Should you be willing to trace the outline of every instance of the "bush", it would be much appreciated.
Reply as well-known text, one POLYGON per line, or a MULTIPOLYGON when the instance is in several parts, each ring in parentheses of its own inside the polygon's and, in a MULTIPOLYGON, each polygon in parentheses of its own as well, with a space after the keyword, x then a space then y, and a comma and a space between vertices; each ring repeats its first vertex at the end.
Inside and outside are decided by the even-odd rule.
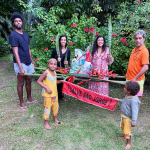
MULTIPOLYGON (((59 35, 66 34, 68 38, 68 46, 71 50, 72 58, 74 55, 74 49, 79 48, 85 50, 88 45, 92 43, 93 36, 91 27, 95 27, 96 31, 99 34, 104 36, 107 42, 108 36, 107 19, 105 26, 101 26, 100 25, 96 17, 90 17, 84 14, 84 13, 79 17, 77 13, 73 14, 72 13, 72 17, 61 24, 61 19, 65 15, 66 11, 60 7, 56 6, 51 8, 49 12, 47 12, 42 8, 29 8, 29 11, 34 13, 33 14, 41 20, 38 24, 36 29, 34 28, 31 35, 32 36, 31 45, 32 43, 32 48, 33 59, 38 58, 38 61, 36 61, 35 65, 41 67, 47 67, 47 62, 50 57, 52 49, 55 47, 55 42, 56 36, 59 32, 59 35), (48 48, 48 51, 43 49, 48 48), (89 33, 89 27, 91 30, 89 33), (99 26, 99 28, 95 26, 99 26)), ((132 50, 135 46, 133 35, 137 30, 142 29, 147 32, 147 38, 145 44, 149 50, 150 48, 150 43, 148 42, 150 39, 149 32, 150 34, 150 29, 149 25, 150 21, 149 14, 150 16, 150 5, 149 0, 145 2, 139 1, 135 1, 134 4, 127 2, 122 3, 118 9, 118 13, 116 17, 112 18, 113 27, 112 42, 111 52, 114 58, 114 63, 108 68, 121 75, 125 75, 127 69, 129 57, 132 50)), ((146 73, 150 75, 150 72, 146 73)), ((148 79, 150 82, 150 77, 148 79)))
POLYGON ((0 57, 6 55, 4 54, 8 54, 10 51, 10 47, 9 43, 0 36, 0 46, 1 44, 0 49, 0 57))
MULTIPOLYGON (((122 75, 125 75, 127 68, 129 57, 133 48, 135 47, 134 37, 134 33, 138 30, 141 29, 145 31, 147 35, 145 42, 146 47, 150 50, 150 42, 149 44, 150 36, 150 25, 149 27, 150 21, 150 17, 149 19, 150 11, 150 5, 149 1, 145 2, 139 1, 135 1, 133 6, 132 4, 127 2, 120 5, 120 11, 116 18, 114 18, 113 23, 113 31, 114 35, 112 39, 112 54, 115 59, 114 58, 114 62, 111 66, 111 69, 118 73, 122 75)), ((150 74, 150 71, 148 71, 147 74, 150 74)), ((148 81, 150 81, 150 77, 149 76, 148 81)))

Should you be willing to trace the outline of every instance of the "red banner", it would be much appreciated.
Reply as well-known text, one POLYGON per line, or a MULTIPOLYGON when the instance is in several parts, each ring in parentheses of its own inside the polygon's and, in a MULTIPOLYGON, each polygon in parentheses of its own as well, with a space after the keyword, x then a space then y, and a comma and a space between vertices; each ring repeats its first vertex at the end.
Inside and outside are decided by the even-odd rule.
POLYGON ((100 107, 105 109, 114 110, 116 106, 117 102, 117 101, 110 97, 109 97, 102 95, 99 94, 84 88, 77 85, 73 84, 69 82, 64 81, 63 88, 63 93, 67 94, 68 95, 72 96, 84 102, 100 107))

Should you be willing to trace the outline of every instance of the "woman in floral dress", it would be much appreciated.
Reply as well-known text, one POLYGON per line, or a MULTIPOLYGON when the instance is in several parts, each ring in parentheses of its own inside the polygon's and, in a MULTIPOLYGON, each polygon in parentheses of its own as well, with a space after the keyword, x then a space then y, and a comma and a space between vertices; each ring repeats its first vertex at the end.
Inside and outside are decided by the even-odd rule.
MULTIPOLYGON (((95 71, 97 70, 102 72, 103 70, 103 73, 108 71, 108 65, 112 63, 113 63, 114 59, 110 53, 109 54, 109 49, 110 48, 106 47, 106 42, 104 37, 100 35, 100 36, 97 37, 96 41, 95 41, 93 46, 92 53, 91 62, 95 71)), ((108 82, 95 82, 91 81, 89 82, 89 86, 88 88, 92 91, 93 91, 102 95, 108 96, 109 92, 109 86, 108 82)), ((104 77, 105 80, 108 80, 108 77, 104 77)))

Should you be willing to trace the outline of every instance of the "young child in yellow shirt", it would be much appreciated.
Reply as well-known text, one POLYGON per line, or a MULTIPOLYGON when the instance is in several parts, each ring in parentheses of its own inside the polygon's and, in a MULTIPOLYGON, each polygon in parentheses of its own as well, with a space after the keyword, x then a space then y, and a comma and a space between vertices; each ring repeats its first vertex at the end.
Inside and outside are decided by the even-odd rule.
POLYGON ((44 110, 43 119, 45 120, 44 123, 44 127, 47 129, 51 129, 50 125, 48 123, 49 117, 51 112, 51 108, 52 108, 52 112, 53 118, 54 123, 61 124, 63 123, 57 120, 58 108, 59 108, 58 101, 57 84, 61 83, 64 81, 62 80, 57 81, 57 76, 55 70, 57 67, 57 63, 56 59, 52 58, 49 60, 48 67, 48 68, 50 68, 45 71, 43 73, 39 78, 37 81, 37 85, 38 84, 42 87, 43 87, 42 91, 42 95, 44 98, 44 110))

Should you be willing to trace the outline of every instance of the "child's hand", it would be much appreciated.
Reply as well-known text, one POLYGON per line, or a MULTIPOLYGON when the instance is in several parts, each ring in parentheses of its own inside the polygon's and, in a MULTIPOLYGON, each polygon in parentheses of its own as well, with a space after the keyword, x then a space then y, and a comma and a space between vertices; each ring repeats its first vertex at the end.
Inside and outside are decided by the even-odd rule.
POLYGON ((52 90, 48 88, 46 88, 47 93, 51 94, 52 92, 52 90))
POLYGON ((137 124, 131 123, 131 127, 135 127, 136 125, 137 124))
POLYGON ((120 99, 116 98, 114 98, 115 100, 120 101, 120 99))

